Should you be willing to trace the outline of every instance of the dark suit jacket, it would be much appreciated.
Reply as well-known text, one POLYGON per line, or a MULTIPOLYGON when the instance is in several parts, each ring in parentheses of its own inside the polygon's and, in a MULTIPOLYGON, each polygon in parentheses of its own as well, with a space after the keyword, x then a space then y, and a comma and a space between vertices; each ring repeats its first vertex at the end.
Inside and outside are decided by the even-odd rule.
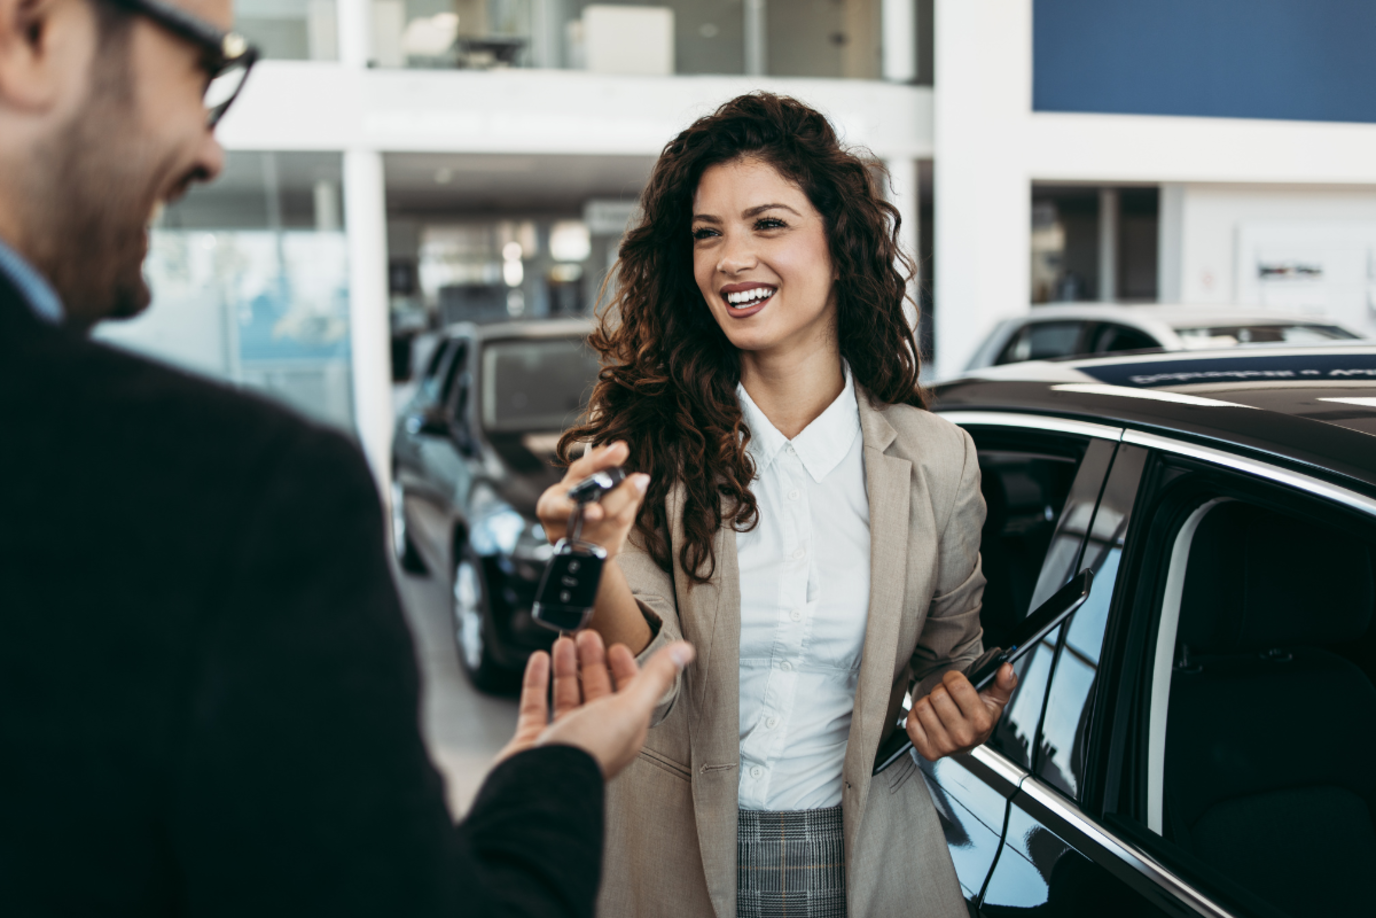
POLYGON ((0 913, 11 915, 590 915, 601 868, 603 781, 590 756, 566 746, 525 752, 494 770, 464 824, 452 825, 418 727, 419 680, 412 645, 385 559, 383 527, 374 484, 352 443, 269 404, 125 354, 39 322, 0 277, 0 913))

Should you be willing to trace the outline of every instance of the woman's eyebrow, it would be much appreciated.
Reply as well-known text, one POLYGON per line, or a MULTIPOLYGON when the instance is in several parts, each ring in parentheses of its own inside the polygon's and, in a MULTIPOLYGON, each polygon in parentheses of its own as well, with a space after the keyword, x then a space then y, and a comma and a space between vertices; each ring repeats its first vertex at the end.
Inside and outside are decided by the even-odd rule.
POLYGON ((695 223, 699 221, 704 222, 720 224, 722 220, 716 216, 708 214, 695 214, 692 219, 695 223))
POLYGON ((780 203, 771 203, 754 207, 747 210, 742 215, 747 218, 753 217, 772 209, 783 209, 801 217, 800 213, 787 205, 780 203))

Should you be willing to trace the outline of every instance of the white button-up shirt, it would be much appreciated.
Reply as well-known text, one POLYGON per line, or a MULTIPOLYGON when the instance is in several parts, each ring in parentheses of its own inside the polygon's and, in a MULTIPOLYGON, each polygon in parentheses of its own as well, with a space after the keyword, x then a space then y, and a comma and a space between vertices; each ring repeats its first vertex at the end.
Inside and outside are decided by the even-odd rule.
POLYGON ((741 386, 737 392, 752 438, 748 448, 758 471, 752 487, 759 509, 759 523, 753 531, 736 535, 741 591, 740 679, 740 756, 739 807, 754 810, 801 810, 834 806, 842 802, 843 768, 866 627, 870 584, 870 532, 861 429, 854 383, 847 367, 845 389, 826 411, 790 442, 769 421, 741 386))

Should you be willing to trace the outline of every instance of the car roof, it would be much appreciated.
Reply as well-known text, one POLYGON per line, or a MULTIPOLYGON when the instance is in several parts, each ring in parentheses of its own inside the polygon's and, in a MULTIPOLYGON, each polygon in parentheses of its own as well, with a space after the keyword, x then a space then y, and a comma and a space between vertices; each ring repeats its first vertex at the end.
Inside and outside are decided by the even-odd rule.
POLYGON ((1072 304, 1037 305, 1027 314, 1017 317, 1014 321, 1098 320, 1103 321, 1121 321, 1136 325, 1145 322, 1159 322, 1176 329, 1222 325, 1261 325, 1294 324, 1343 325, 1327 317, 1251 306, 1207 304, 1125 304, 1076 303, 1072 304))
POLYGON ((934 386, 935 410, 979 409, 1050 415, 1150 430, 1237 452, 1258 454, 1316 475, 1362 485, 1362 490, 1376 490, 1376 342, 1356 342, 1346 345, 1306 347, 1266 346, 1238 349, 1158 353, 1051 361, 1032 361, 973 371, 962 378, 934 386))

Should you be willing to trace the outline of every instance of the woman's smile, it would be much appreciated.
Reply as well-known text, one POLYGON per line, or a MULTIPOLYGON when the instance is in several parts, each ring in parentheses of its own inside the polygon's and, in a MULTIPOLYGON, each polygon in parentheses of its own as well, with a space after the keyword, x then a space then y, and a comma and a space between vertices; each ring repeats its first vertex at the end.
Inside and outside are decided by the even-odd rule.
POLYGON ((763 310, 777 291, 777 286, 753 282, 726 284, 719 292, 722 300, 727 305, 728 313, 732 318, 743 318, 754 315, 763 310))

